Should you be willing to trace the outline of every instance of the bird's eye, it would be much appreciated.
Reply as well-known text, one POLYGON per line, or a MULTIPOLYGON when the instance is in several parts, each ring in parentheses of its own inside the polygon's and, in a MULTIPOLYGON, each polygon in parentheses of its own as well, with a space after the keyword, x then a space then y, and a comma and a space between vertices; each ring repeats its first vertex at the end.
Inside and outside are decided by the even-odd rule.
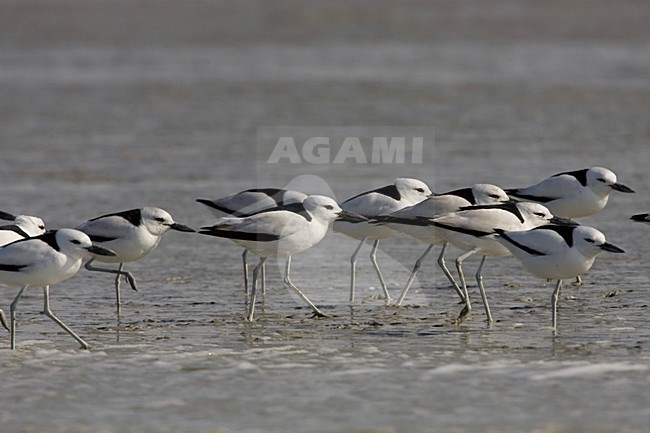
POLYGON ((489 194, 489 197, 492 198, 497 199, 502 198, 497 194, 489 194))
POLYGON ((78 245, 82 243, 80 241, 75 239, 76 240, 72 240, 71 243, 78 245))
POLYGON ((537 212, 533 214, 539 217, 545 217, 547 216, 543 213, 541 212, 537 212))
POLYGON ((161 217, 156 217, 155 219, 154 217, 155 221, 160 222, 161 222, 161 223, 165 221, 165 219, 161 217))
POLYGON ((45 228, 45 226, 43 225, 39 225, 38 228, 42 230, 46 229, 45 228))
POLYGON ((325 205, 324 208, 329 210, 333 210, 333 206, 331 205, 325 205))
POLYGON ((606 180, 603 178, 599 178, 597 179, 599 182, 606 183, 606 180))
POLYGON ((595 243, 595 240, 590 238, 585 238, 585 242, 586 241, 590 243, 595 243))
POLYGON ((420 193, 424 193, 426 191, 422 188, 415 188, 416 191, 420 193))

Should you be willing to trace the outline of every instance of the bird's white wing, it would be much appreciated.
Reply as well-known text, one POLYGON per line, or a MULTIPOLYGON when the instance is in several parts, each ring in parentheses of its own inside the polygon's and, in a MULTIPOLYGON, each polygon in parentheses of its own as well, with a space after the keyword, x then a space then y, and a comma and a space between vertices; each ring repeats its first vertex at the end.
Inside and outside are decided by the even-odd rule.
POLYGON ((234 231, 245 233, 251 233, 271 235, 281 238, 285 237, 305 228, 308 222, 304 217, 289 211, 271 211, 244 218, 225 218, 219 219, 213 227, 220 230, 234 231))
POLYGON ((534 185, 528 187, 516 189, 512 194, 516 197, 542 202, 547 202, 559 198, 574 194, 583 187, 575 177, 567 174, 550 177, 534 185))
POLYGON ((389 216, 401 219, 415 219, 421 217, 433 217, 436 213, 436 207, 434 198, 429 198, 421 202, 390 213, 389 216))
POLYGON ((55 251, 45 243, 39 239, 28 238, 19 240, 0 248, 0 270, 7 271, 15 271, 28 266, 37 261, 43 260, 46 256, 50 255, 55 251))
POLYGON ((234 194, 213 201, 214 204, 237 215, 245 215, 257 212, 261 210, 270 208, 277 207, 277 203, 273 198, 266 194, 261 192, 247 191, 234 194))
POLYGON ((521 223, 517 216, 508 212, 498 209, 472 209, 449 213, 431 219, 435 226, 475 236, 484 236, 493 233, 495 229, 513 230, 519 228, 521 223))
POLYGON ((568 246, 562 236, 555 231, 542 229, 537 229, 522 231, 506 231, 496 239, 516 255, 547 255, 560 253, 568 248, 568 246))
POLYGON ((430 197, 419 203, 393 212, 386 216, 386 222, 391 222, 399 224, 408 224, 411 222, 416 225, 430 224, 430 222, 433 218, 437 218, 450 213, 458 211, 461 207, 470 206, 470 203, 465 199, 461 197, 453 195, 439 195, 430 197))
POLYGON ((458 211, 461 207, 469 206, 472 204, 464 198, 459 196, 453 195, 448 195, 447 194, 443 195, 435 196, 428 200, 434 200, 433 206, 434 204, 435 215, 442 215, 447 213, 454 212, 458 211))
POLYGON ((358 196, 341 204, 341 208, 367 217, 371 217, 379 215, 385 215, 391 213, 400 208, 398 201, 393 198, 383 194, 374 192, 369 192, 369 193, 358 196))
POLYGON ((112 215, 88 221, 76 227, 76 229, 85 233, 95 242, 107 242, 122 236, 123 233, 127 233, 135 229, 135 226, 130 222, 120 216, 112 215))

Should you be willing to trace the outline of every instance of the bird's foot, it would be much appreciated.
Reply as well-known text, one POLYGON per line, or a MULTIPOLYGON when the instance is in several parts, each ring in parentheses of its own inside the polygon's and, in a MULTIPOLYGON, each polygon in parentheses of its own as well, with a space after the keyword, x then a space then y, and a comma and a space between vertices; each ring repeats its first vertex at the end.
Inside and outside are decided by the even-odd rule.
POLYGON ((127 277, 127 280, 130 286, 133 291, 138 292, 137 286, 134 278, 130 277, 127 277))
POLYGON ((579 276, 570 284, 574 287, 578 288, 582 286, 583 285, 583 281, 582 280, 579 276))
POLYGON ((332 316, 323 313, 319 311, 314 311, 311 317, 312 318, 328 318, 332 316))
POLYGON ((453 323, 457 325, 458 325, 465 321, 471 314, 471 306, 467 305, 465 305, 465 307, 460 311, 459 316, 455 319, 453 323))
POLYGON ((1 309, 0 312, 0 324, 8 331, 10 331, 10 327, 9 326, 5 315, 3 311, 1 309))

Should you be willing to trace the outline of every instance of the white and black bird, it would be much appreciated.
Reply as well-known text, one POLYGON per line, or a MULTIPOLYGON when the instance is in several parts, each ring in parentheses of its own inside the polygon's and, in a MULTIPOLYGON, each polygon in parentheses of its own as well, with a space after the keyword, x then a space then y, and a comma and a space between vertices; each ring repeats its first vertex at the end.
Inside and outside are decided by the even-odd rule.
POLYGON ((448 269, 444 260, 444 256, 448 243, 438 235, 436 230, 431 224, 431 218, 444 214, 457 211, 464 207, 475 205, 484 205, 510 202, 509 198, 503 189, 495 185, 489 184, 476 184, 470 187, 459 189, 443 193, 437 193, 414 205, 402 209, 385 216, 376 217, 379 224, 384 224, 397 231, 429 244, 426 249, 417 260, 406 284, 396 302, 397 306, 401 305, 407 293, 421 266, 422 262, 435 245, 443 245, 437 261, 443 271, 463 302, 465 301, 463 292, 448 269))
POLYGON ((38 217, 25 215, 18 215, 16 216, 6 212, 0 211, 0 219, 13 222, 14 223, 0 226, 0 246, 6 245, 17 240, 35 236, 45 233, 45 225, 42 219, 38 217))
POLYGON ((564 222, 551 214, 549 210, 539 203, 511 202, 501 204, 472 206, 434 218, 430 221, 436 229, 439 236, 452 245, 465 252, 456 259, 456 266, 465 297, 465 306, 458 318, 457 323, 464 321, 471 312, 471 305, 462 268, 462 262, 473 254, 481 253, 482 259, 475 275, 484 306, 488 323, 493 321, 483 283, 482 271, 487 256, 506 256, 510 252, 494 239, 496 229, 513 230, 523 230, 528 229, 551 222, 564 222))
POLYGON ((499 235, 496 239, 517 258, 528 272, 537 277, 544 279, 552 279, 557 281, 552 297, 552 328, 556 331, 557 319, 557 305, 563 279, 573 278, 586 272, 591 268, 597 255, 604 251, 615 253, 625 253, 622 249, 607 242, 604 235, 599 231, 591 227, 576 225, 545 225, 526 231, 505 231, 500 229, 496 230, 499 235))
POLYGON ((207 199, 197 199, 196 201, 205 205, 218 217, 229 215, 239 217, 246 217, 267 209, 277 208, 286 205, 296 203, 301 203, 307 196, 306 194, 296 191, 277 188, 254 188, 235 193, 216 199, 211 200, 207 199))
POLYGON ((506 189, 507 193, 512 197, 520 200, 531 201, 544 204, 555 216, 569 218, 578 218, 592 215, 603 209, 607 204, 610 194, 616 191, 627 193, 635 193, 632 189, 617 181, 617 177, 611 170, 601 167, 592 167, 585 169, 559 173, 528 187, 520 188, 506 189))
MULTIPOLYGON (((220 217, 228 215, 238 217, 245 217, 253 215, 257 213, 280 208, 299 211, 302 210, 289 205, 299 205, 308 195, 297 191, 277 188, 254 188, 235 193, 216 199, 211 200, 207 199, 197 199, 196 201, 205 205, 210 209, 215 216, 220 217)), ((247 258, 248 250, 244 249, 242 256, 244 279, 244 289, 248 293, 248 265, 247 258)), ((262 292, 265 293, 265 266, 262 266, 261 270, 262 292)))
POLYGON ((175 222, 169 213, 162 209, 153 207, 143 207, 104 215, 88 220, 75 228, 86 233, 93 243, 108 248, 116 254, 112 256, 98 255, 94 256, 84 265, 87 270, 116 274, 115 282, 117 309, 118 318, 120 314, 120 277, 124 275, 133 290, 137 291, 135 279, 131 273, 123 270, 124 263, 141 259, 153 251, 158 245, 163 235, 170 230, 185 232, 196 232, 192 228, 175 222), (93 266, 94 261, 109 263, 118 263, 118 269, 101 268, 93 266))
POLYGON ((644 213, 640 214, 637 214, 630 217, 632 221, 650 224, 650 213, 644 213))
MULTIPOLYGON (((20 298, 28 287, 42 287, 44 292, 44 314, 56 323, 70 335, 77 340, 85 350, 90 346, 52 313, 49 301, 49 286, 65 280, 76 274, 80 267, 83 259, 90 254, 107 257, 114 256, 113 251, 94 245, 86 234, 74 229, 62 229, 47 232, 38 236, 19 240, 0 248, 0 282, 9 286, 21 288, 11 305, 10 325, 11 337, 11 349, 15 349, 15 332, 16 310, 20 298)), ((0 310, 0 316, 5 316, 0 310)))
POLYGON ((253 271, 253 277, 250 301, 246 319, 252 322, 254 314, 257 284, 260 269, 269 257, 275 257, 286 258, 284 281, 285 285, 296 293, 314 312, 316 316, 325 316, 293 283, 290 278, 291 257, 312 247, 323 239, 331 222, 338 219, 350 221, 361 221, 366 219, 361 216, 342 210, 334 200, 328 197, 316 195, 306 197, 302 203, 305 212, 301 214, 287 210, 272 210, 243 218, 229 217, 220 218, 215 225, 202 228, 198 233, 229 239, 260 257, 260 261, 253 271))
MULTIPOLYGON (((394 184, 362 193, 343 202, 341 208, 361 215, 369 219, 373 219, 379 216, 387 215, 405 207, 421 202, 432 194, 428 186, 420 180, 407 178, 399 178, 394 181, 394 184)), ((370 259, 379 279, 380 284, 387 302, 391 299, 376 258, 376 254, 380 240, 397 236, 398 232, 384 225, 378 225, 370 221, 357 222, 341 221, 336 221, 333 226, 334 230, 361 241, 350 258, 351 268, 350 301, 354 301, 355 295, 356 266, 357 256, 365 242, 369 240, 374 241, 370 255, 370 259)))

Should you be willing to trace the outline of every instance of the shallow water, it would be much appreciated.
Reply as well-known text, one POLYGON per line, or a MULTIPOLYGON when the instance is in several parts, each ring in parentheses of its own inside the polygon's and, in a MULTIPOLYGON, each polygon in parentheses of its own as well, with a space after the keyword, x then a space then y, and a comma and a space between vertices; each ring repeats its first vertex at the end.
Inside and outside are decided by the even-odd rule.
MULTIPOLYGON (((3 391, 0 395, 0 421, 6 431, 95 432, 160 432, 173 430, 203 432, 426 432, 639 432, 647 430, 650 371, 647 266, 649 227, 628 222, 630 214, 650 211, 647 176, 650 130, 649 56, 645 26, 648 8, 635 3, 613 6, 596 2, 586 11, 499 1, 500 9, 477 3, 431 7, 414 3, 397 10, 391 3, 375 5, 372 18, 345 3, 337 3, 335 12, 320 6, 247 4, 240 6, 192 3, 180 14, 165 10, 151 17, 146 2, 116 3, 97 10, 72 1, 30 6, 9 2, 0 6, 3 38, 0 47, 0 181, 4 210, 42 216, 50 227, 72 226, 103 213, 147 205, 165 207, 178 221, 198 228, 214 218, 193 199, 212 198, 253 186, 291 186, 344 199, 402 176, 422 178, 437 192, 481 182, 520 187, 557 172, 601 164, 612 169, 637 195, 614 194, 604 212, 585 220, 628 254, 599 256, 581 288, 565 287, 560 305, 558 336, 549 331, 551 285, 528 276, 513 258, 488 260, 484 273, 495 324, 488 327, 474 286, 474 315, 461 326, 450 324, 460 308, 431 257, 401 309, 384 306, 365 252, 359 265, 358 302, 348 304, 349 257, 356 243, 333 232, 318 247, 294 257, 293 281, 332 318, 316 319, 281 284, 282 263, 269 262, 269 288, 254 324, 245 323, 239 248, 224 240, 170 232, 151 256, 127 266, 138 278, 139 293, 123 285, 123 321, 116 322, 112 277, 84 272, 52 289, 52 310, 93 346, 87 352, 40 314, 41 292, 29 290, 18 311, 17 351, 8 351, 8 338, 0 339, 3 391), (436 140, 426 142, 422 164, 267 164, 272 149, 263 137, 272 127, 346 125, 368 138, 403 125, 433 128, 436 140), (338 23, 333 29, 317 17, 338 23), (272 25, 284 16, 287 25, 272 25)), ((392 294, 396 297, 423 245, 400 238, 383 242, 379 259, 392 294)), ((0 304, 7 310, 16 290, 1 289, 0 304)), ((479 261, 469 259, 466 273, 470 278, 479 261)))

